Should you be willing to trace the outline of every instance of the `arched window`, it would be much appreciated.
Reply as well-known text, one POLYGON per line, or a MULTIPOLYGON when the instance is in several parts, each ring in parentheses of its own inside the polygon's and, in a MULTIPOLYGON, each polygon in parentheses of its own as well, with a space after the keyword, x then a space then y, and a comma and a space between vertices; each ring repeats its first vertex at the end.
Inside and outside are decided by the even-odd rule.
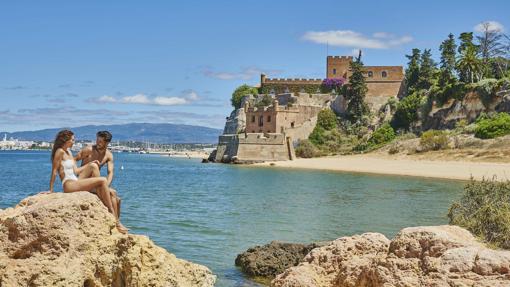
POLYGON ((368 76, 369 78, 373 77, 373 72, 372 71, 368 71, 368 76))
POLYGON ((381 74, 383 78, 387 77, 387 72, 386 71, 382 71, 382 74, 381 74))
POLYGON ((263 126, 263 117, 262 114, 259 118, 259 126, 263 126))
POLYGON ((336 75, 336 69, 334 67, 333 72, 333 74, 336 75))

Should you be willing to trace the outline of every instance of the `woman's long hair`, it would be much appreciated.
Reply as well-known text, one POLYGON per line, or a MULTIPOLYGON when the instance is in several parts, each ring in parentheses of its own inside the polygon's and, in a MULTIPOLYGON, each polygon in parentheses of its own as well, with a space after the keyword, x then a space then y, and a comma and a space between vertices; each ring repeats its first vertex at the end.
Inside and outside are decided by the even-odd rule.
POLYGON ((54 157, 55 154, 58 149, 62 147, 65 143, 66 142, 71 139, 74 134, 72 131, 65 129, 58 132, 54 141, 51 157, 51 161, 53 161, 54 157))

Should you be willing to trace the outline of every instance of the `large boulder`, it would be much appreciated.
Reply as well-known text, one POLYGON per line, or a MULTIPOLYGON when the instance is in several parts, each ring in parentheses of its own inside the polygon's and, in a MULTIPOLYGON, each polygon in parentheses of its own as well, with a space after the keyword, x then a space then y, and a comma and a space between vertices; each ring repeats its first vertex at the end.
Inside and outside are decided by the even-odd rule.
POLYGON ((214 286, 215 277, 208 268, 178 258, 157 246, 145 236, 131 234, 125 235, 117 232, 115 219, 96 196, 87 192, 79 192, 70 194, 56 193, 29 197, 20 202, 16 207, 0 210, 0 286, 214 286))
POLYGON ((323 247, 314 249, 310 252, 298 266, 290 268, 278 276, 271 282, 271 286, 312 286, 317 287, 336 286, 340 287, 347 286, 351 287, 360 286, 368 287, 391 286, 510 286, 510 251, 492 250, 477 241, 467 230, 454 226, 433 226, 429 227, 419 227, 405 228, 391 241, 381 234, 371 233, 340 238, 323 247))
POLYGON ((326 244, 327 243, 321 243, 303 244, 272 241, 271 243, 261 246, 256 246, 238 255, 235 261, 236 266, 240 266, 243 272, 250 276, 257 277, 267 277, 272 279, 278 274, 284 272, 287 268, 298 265, 307 254, 313 249, 326 244))

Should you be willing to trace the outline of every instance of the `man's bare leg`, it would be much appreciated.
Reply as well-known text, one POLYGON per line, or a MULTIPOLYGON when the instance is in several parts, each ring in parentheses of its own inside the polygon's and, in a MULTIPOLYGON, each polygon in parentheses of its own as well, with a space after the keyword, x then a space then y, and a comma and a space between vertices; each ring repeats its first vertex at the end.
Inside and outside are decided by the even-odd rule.
POLYGON ((120 229, 124 230, 127 232, 129 229, 124 226, 120 221, 120 199, 115 189, 111 188, 110 189, 110 195, 112 200, 112 204, 114 205, 115 210, 117 219, 118 219, 117 227, 120 229))

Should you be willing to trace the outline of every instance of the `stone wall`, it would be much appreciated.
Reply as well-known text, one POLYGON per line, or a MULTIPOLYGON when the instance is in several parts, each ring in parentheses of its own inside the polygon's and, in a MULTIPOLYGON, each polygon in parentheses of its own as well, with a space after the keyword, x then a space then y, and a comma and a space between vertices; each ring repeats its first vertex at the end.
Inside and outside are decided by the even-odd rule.
POLYGON ((251 134, 227 135, 220 136, 215 161, 218 162, 241 162, 274 161, 290 160, 294 158, 294 152, 293 147, 290 143, 291 139, 282 134, 275 134, 253 133, 251 134))

